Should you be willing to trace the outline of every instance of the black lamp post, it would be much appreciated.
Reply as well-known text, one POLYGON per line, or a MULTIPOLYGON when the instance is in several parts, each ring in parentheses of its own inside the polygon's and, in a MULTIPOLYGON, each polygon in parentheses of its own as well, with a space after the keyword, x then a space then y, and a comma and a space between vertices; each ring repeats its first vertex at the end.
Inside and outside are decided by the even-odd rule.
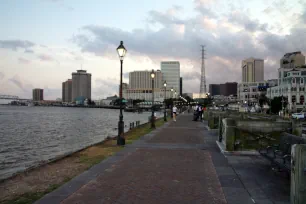
POLYGON ((154 112, 154 83, 155 73, 153 69, 152 70, 151 74, 152 84, 152 109, 151 124, 151 128, 154 129, 155 129, 155 125, 154 112))
POLYGON ((174 90, 175 89, 171 88, 171 97, 172 101, 171 110, 171 118, 173 118, 173 94, 174 90))
POLYGON ((118 126, 118 132, 117 141, 117 145, 125 145, 124 130, 124 125, 122 109, 123 98, 122 95, 122 74, 123 60, 127 51, 123 45, 123 41, 121 41, 119 47, 117 48, 117 52, 119 56, 121 64, 120 79, 120 91, 119 95, 120 99, 120 112, 118 126))
POLYGON ((165 92, 164 97, 164 121, 167 121, 166 112, 166 89, 167 83, 168 82, 164 81, 165 92))
POLYGON ((176 97, 177 93, 175 89, 174 92, 174 97, 175 101, 172 102, 174 103, 173 106, 178 104, 175 104, 178 102, 176 101, 177 95, 176 97))

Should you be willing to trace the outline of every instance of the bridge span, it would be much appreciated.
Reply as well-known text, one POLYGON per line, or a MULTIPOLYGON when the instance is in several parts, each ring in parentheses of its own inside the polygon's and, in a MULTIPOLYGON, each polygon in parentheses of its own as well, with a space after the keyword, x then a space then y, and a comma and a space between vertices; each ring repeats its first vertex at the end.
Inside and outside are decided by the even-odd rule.
POLYGON ((17 96, 10 95, 6 95, 0 94, 0 105, 3 105, 10 104, 14 101, 19 102, 30 102, 33 100, 31 99, 26 99, 20 98, 17 96))

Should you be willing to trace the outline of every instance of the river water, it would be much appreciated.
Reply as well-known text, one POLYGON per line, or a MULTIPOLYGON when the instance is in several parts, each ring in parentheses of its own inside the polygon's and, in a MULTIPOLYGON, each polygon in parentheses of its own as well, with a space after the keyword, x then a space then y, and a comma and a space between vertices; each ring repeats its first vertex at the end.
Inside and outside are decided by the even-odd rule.
MULTIPOLYGON (((36 166, 41 163, 69 153, 74 152, 89 145, 103 141, 108 136, 113 136, 117 134, 117 127, 119 115, 119 110, 109 109, 81 108, 57 107, 33 107, 11 106, 0 106, 0 180, 10 177, 14 173, 19 172, 31 167, 36 166)), ((130 122, 141 121, 142 124, 148 121, 149 112, 145 112, 140 114, 134 113, 124 112, 124 120, 127 132, 130 122)))

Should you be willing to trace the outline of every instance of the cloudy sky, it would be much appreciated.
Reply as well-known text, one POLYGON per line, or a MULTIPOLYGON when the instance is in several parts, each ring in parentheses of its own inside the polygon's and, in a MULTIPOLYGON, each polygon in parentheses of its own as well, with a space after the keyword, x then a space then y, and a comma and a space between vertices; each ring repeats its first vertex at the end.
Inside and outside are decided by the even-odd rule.
POLYGON ((306 55, 306 0, 197 0, 131 0, 123 1, 101 0, 2 0, 0 10, 0 94, 17 95, 24 98, 31 98, 31 88, 45 88, 45 99, 54 99, 61 96, 61 83, 71 77, 71 73, 82 67, 92 74, 92 95, 94 99, 103 98, 109 95, 117 93, 119 80, 120 63, 115 49, 122 39, 128 51, 124 64, 124 81, 128 83, 128 71, 158 69, 162 60, 178 60, 181 64, 181 75, 184 79, 183 92, 199 92, 200 79, 201 45, 206 45, 206 71, 207 83, 222 83, 228 81, 241 81, 241 60, 250 57, 263 58, 265 62, 265 79, 276 78, 279 65, 279 60, 286 52, 301 51, 306 55))

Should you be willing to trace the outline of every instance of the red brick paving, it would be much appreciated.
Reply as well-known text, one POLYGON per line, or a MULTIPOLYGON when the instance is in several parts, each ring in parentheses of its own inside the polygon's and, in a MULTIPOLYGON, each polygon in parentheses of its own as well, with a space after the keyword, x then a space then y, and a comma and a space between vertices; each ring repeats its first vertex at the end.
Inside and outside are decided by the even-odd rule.
POLYGON ((64 204, 79 203, 77 204, 89 203, 93 204, 98 203, 167 203, 186 203, 219 204, 225 204, 226 202, 210 156, 209 152, 203 150, 191 149, 177 149, 173 150, 167 149, 139 149, 119 163, 113 166, 94 180, 85 185, 61 203, 64 204))
POLYGON ((190 129, 186 129, 176 128, 178 129, 170 128, 165 128, 164 130, 158 133, 149 141, 147 142, 152 143, 164 143, 183 144, 203 144, 204 142, 203 136, 202 138, 199 133, 199 132, 190 129))

